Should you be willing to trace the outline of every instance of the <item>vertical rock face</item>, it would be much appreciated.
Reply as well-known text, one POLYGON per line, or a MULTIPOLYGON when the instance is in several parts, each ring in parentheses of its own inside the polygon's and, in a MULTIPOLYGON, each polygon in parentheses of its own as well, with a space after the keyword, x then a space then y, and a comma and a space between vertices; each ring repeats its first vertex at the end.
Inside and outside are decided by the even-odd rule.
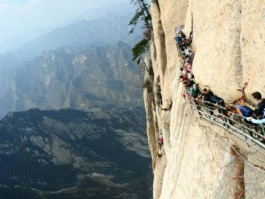
POLYGON ((147 117, 147 130, 150 149, 153 160, 154 182, 154 199, 197 198, 239 198, 241 194, 245 194, 245 198, 264 198, 264 186, 265 172, 252 164, 262 165, 265 159, 264 154, 258 158, 249 153, 250 147, 243 146, 239 141, 233 140, 227 131, 201 120, 193 114, 188 102, 182 97, 183 86, 178 82, 180 61, 174 39, 175 35, 175 27, 181 24, 185 25, 184 33, 189 34, 193 24, 194 39, 192 46, 195 56, 193 63, 193 70, 196 80, 201 86, 207 85, 219 96, 230 102, 240 96, 237 88, 242 88, 243 84, 247 82, 246 94, 251 99, 251 92, 260 91, 265 97, 265 90, 263 79, 265 75, 264 60, 265 26, 265 0, 260 0, 253 2, 244 0, 234 1, 228 0, 220 1, 204 0, 200 1, 190 0, 159 0, 151 5, 153 29, 153 39, 146 60, 153 72, 148 71, 145 78, 146 88, 144 92, 147 117), (158 76, 160 80, 162 99, 162 107, 159 102, 159 96, 156 88, 158 76), (237 150, 241 154, 238 158, 231 150, 236 145, 238 146, 237 150), (171 111, 165 111, 160 108, 167 108, 171 99, 173 104, 171 111), (164 137, 164 144, 161 149, 158 144, 159 137, 164 137), (239 187, 243 180, 244 190, 239 187), (238 177, 243 172, 245 176, 238 177))

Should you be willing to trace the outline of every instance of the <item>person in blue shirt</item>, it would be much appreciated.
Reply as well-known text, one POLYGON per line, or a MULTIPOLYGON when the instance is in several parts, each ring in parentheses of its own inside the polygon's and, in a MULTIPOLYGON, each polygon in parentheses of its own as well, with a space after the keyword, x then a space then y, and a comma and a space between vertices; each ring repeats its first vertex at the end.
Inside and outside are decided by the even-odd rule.
POLYGON ((230 116, 232 120, 232 121, 243 122, 250 124, 251 124, 251 122, 247 120, 246 121, 246 117, 250 117, 252 115, 253 111, 252 109, 246 106, 238 105, 231 105, 233 106, 228 106, 227 105, 226 110, 228 114, 228 116, 230 116))
POLYGON ((232 106, 228 106, 227 105, 226 110, 233 113, 236 113, 244 117, 250 117, 252 114, 253 110, 250 108, 246 106, 238 105, 234 105, 232 106))

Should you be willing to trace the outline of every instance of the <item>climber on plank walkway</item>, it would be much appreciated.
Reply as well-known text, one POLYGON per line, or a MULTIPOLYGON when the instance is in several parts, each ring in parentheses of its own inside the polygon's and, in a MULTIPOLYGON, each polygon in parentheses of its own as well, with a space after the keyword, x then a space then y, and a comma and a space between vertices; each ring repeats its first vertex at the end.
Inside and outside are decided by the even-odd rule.
MULTIPOLYGON (((189 40, 183 31, 184 27, 185 26, 181 25, 176 29, 177 36, 175 37, 177 49, 178 49, 180 57, 182 58, 182 64, 180 68, 182 75, 180 75, 179 80, 183 83, 185 91, 184 97, 188 99, 190 103, 199 114, 203 118, 208 120, 212 123, 213 121, 218 125, 225 128, 229 131, 236 130, 238 136, 249 144, 257 144, 263 148, 265 148, 264 141, 265 143, 265 135, 264 128, 263 124, 265 124, 265 99, 263 99, 260 92, 256 92, 252 93, 253 98, 258 102, 256 109, 254 111, 249 107, 245 104, 233 104, 227 105, 221 97, 214 95, 212 91, 208 88, 201 89, 198 83, 197 84, 192 70, 193 61, 195 54, 191 49, 193 30, 191 30, 189 40), (218 110, 218 115, 214 114, 214 109, 218 110)), ((251 101, 247 99, 245 95, 244 90, 247 84, 245 82, 243 89, 244 100, 243 103, 251 101)), ((238 100, 235 102, 239 102, 238 100)))

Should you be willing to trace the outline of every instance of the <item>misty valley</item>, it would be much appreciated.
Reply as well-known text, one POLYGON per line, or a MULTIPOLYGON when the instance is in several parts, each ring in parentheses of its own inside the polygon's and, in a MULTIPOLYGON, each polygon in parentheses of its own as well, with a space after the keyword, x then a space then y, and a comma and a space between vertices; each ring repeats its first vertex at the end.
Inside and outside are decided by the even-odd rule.
MULTIPOLYGON (((0 162, 0 199, 7 199, 144 199, 151 198, 152 176, 150 155, 146 135, 146 123, 141 84, 142 70, 132 60, 131 49, 133 43, 140 37, 140 31, 132 36, 128 35, 128 21, 130 17, 129 10, 118 14, 109 14, 109 8, 97 17, 90 19, 78 19, 31 40, 16 49, 0 55, 0 101, 0 162)), ((121 4, 113 5, 120 8, 121 4)))

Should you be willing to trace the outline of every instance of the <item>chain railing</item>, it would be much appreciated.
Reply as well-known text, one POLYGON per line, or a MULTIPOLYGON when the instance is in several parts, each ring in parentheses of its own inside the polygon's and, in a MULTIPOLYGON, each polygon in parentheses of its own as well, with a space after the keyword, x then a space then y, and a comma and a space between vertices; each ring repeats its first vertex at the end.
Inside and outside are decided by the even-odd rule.
POLYGON ((234 113, 233 116, 229 116, 225 107, 219 106, 206 101, 201 100, 191 97, 185 88, 185 98, 189 103, 194 111, 198 112, 199 117, 208 121, 212 124, 215 124, 231 133, 235 136, 246 142, 248 146, 250 146, 254 148, 264 155, 265 155, 265 150, 264 152, 265 145, 263 142, 265 138, 264 129, 264 125, 257 125, 250 122, 246 120, 246 118, 238 114, 234 113))
MULTIPOLYGON (((220 127, 226 130, 243 141, 249 146, 252 147, 264 155, 265 155, 265 151, 262 149, 265 149, 265 144, 262 142, 265 142, 265 135, 264 126, 260 124, 254 124, 250 122, 244 117, 235 113, 229 117, 228 112, 224 106, 220 106, 216 104, 213 104, 207 101, 203 101, 202 99, 198 99, 191 96, 188 92, 186 85, 184 85, 184 94, 186 99, 189 103, 194 111, 198 113, 199 117, 208 121, 212 124, 218 125, 220 127)), ((180 68, 183 68, 185 63, 182 50, 176 42, 177 51, 178 49, 178 54, 181 59, 180 68)))

